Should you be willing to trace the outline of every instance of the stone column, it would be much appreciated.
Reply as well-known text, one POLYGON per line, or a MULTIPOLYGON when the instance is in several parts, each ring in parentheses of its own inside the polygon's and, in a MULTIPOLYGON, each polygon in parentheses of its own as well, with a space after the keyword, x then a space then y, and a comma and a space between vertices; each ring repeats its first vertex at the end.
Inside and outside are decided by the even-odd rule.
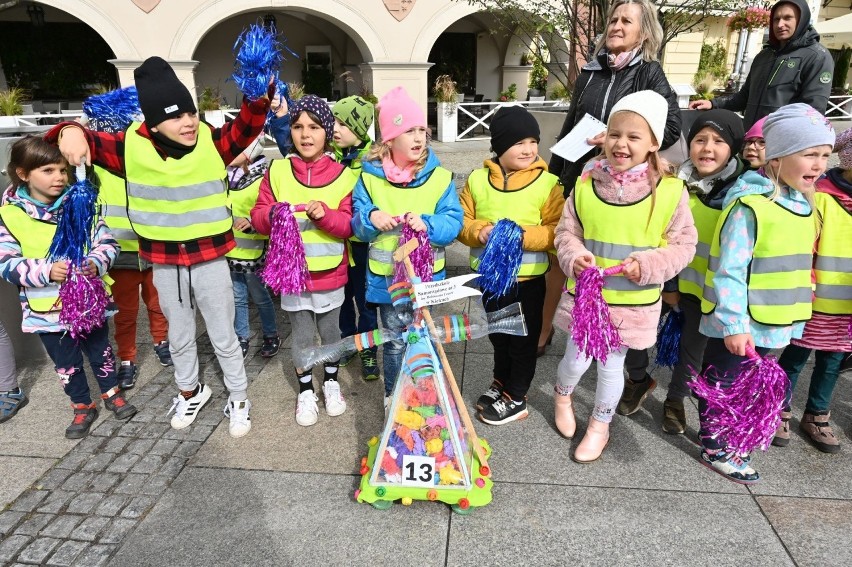
POLYGON ((427 101, 431 94, 432 85, 428 84, 427 71, 434 63, 424 62, 368 62, 359 65, 365 85, 380 99, 385 94, 396 86, 402 86, 426 113, 427 109, 427 101))

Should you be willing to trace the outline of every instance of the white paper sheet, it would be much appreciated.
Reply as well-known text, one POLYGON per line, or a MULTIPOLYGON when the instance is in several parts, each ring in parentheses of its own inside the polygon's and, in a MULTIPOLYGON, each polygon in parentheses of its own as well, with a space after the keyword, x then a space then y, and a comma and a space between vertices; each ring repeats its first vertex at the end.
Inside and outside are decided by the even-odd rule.
POLYGON ((550 148, 551 152, 559 156, 568 161, 575 162, 581 158, 593 148, 594 146, 588 144, 585 140, 593 138, 606 130, 606 125, 591 115, 586 114, 569 133, 550 148))

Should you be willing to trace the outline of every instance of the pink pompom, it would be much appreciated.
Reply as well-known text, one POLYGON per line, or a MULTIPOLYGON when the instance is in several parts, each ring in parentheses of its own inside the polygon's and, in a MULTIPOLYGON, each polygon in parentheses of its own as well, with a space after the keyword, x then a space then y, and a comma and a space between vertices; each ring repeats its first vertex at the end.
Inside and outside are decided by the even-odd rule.
POLYGON ((605 276, 618 274, 623 270, 623 266, 619 265, 604 270, 593 266, 583 271, 577 279, 572 316, 573 322, 570 336, 578 349, 579 353, 605 363, 609 353, 613 352, 623 345, 618 329, 612 322, 608 305, 603 298, 602 292, 605 276))
POLYGON ((97 276, 88 276, 73 270, 71 274, 61 285, 59 291, 59 301, 61 305, 59 321, 68 331, 72 338, 76 339, 87 335, 93 330, 102 326, 105 320, 106 309, 109 303, 109 298, 103 280, 97 276))
POLYGON ((756 448, 767 449, 780 422, 780 413, 784 408, 788 377, 772 354, 762 358, 749 346, 747 353, 749 360, 743 362, 733 384, 726 388, 707 377, 708 372, 698 375, 688 384, 695 394, 705 400, 708 408, 704 416, 704 427, 712 437, 722 440, 728 449, 739 454, 748 454, 756 448))
MULTIPOLYGON (((407 213, 401 220, 403 224, 399 244, 401 246, 413 238, 418 241, 418 247, 408 256, 415 274, 423 282, 429 282, 433 280, 434 256, 427 231, 416 231, 406 222, 408 215, 407 213)), ((408 281, 407 273, 402 262, 395 264, 394 273, 394 283, 402 281, 408 281)))
POLYGON ((258 273, 267 286, 279 295, 297 295, 306 290, 310 276, 307 266, 304 247, 299 229, 298 222, 294 215, 294 210, 298 210, 298 206, 294 207, 287 203, 282 203, 274 207, 270 238, 264 268, 258 273))

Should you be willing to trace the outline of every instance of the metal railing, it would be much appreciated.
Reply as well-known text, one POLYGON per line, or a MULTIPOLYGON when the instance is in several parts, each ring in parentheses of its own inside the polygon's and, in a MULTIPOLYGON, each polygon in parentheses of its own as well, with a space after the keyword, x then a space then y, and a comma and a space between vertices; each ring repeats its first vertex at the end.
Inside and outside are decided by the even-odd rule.
POLYGON ((834 95, 829 97, 826 113, 826 117, 832 120, 848 120, 852 119, 852 95, 834 95))
POLYGON ((560 106, 564 104, 559 100, 542 100, 537 101, 489 102, 462 102, 457 104, 456 113, 459 126, 465 128, 456 135, 456 141, 462 141, 482 139, 490 138, 490 120, 499 108, 505 106, 523 106, 531 110, 538 108, 560 106))
POLYGON ((58 113, 43 113, 0 117, 0 122, 7 123, 2 126, 6 128, 15 127, 36 127, 60 123, 61 121, 73 120, 82 116, 83 110, 76 110, 74 111, 66 110, 58 113))

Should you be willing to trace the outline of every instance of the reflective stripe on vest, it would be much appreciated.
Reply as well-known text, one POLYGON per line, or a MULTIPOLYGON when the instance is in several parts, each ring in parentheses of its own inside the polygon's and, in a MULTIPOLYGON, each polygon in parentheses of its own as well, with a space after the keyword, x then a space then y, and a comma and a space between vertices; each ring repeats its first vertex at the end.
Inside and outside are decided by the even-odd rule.
POLYGON ((813 213, 803 215, 795 213, 761 195, 747 195, 734 201, 724 210, 714 233, 701 305, 703 314, 712 314, 718 301, 718 296, 713 286, 713 278, 719 267, 720 235, 734 205, 738 202, 750 209, 755 216, 757 229, 753 255, 748 267, 747 296, 749 316, 759 323, 772 326, 785 326, 810 319, 813 293, 811 283, 812 248, 816 233, 813 213))
MULTIPOLYGON (((666 246, 665 232, 683 194, 684 181, 674 178, 664 178, 656 186, 654 199, 650 194, 636 203, 621 205, 609 203, 598 197, 591 176, 578 184, 573 194, 578 218, 583 228, 585 246, 595 257, 596 265, 604 269, 619 264, 632 253, 666 246)), ((658 284, 637 285, 620 274, 604 278, 603 296, 608 305, 651 305, 660 299, 662 286, 658 284)), ((573 294, 576 283, 572 276, 565 281, 568 292, 573 294)))
MULTIPOLYGON (((441 167, 436 167, 422 185, 414 187, 395 186, 383 178, 368 174, 362 176, 365 187, 374 205, 382 211, 392 216, 399 216, 409 212, 420 215, 427 214, 434 214, 438 203, 452 181, 452 172, 441 167)), ((368 266, 371 273, 382 276, 393 275, 393 264, 392 255, 398 246, 401 228, 396 230, 380 233, 369 249, 368 266)), ((442 271, 445 265, 445 249, 433 245, 434 273, 442 271)))
MULTIPOLYGON (((318 187, 309 187, 300 182, 293 173, 290 159, 273 160, 270 166, 269 178, 272 191, 277 201, 295 204, 303 204, 313 200, 322 201, 331 209, 337 209, 342 201, 351 193, 358 175, 348 168, 343 168, 340 174, 329 184, 318 187)), ((294 215, 298 224, 307 262, 308 270, 312 272, 319 272, 337 268, 343 260, 345 241, 335 237, 318 228, 307 216, 305 212, 296 212, 294 215)))
MULTIPOLYGON (((476 207, 476 218, 494 223, 506 217, 521 226, 536 226, 542 223, 541 210, 545 205, 553 188, 558 182, 558 177, 543 170, 528 186, 512 191, 503 191, 492 184, 489 177, 490 171, 487 167, 472 172, 468 179, 468 185, 476 207)), ((523 277, 537 276, 546 273, 550 266, 548 252, 523 251, 518 276, 523 277)), ((484 247, 471 247, 470 252, 470 267, 476 271, 479 264, 479 258, 484 251, 484 247)))
POLYGON ((818 243, 814 268, 816 283, 813 311, 831 315, 852 315, 852 215, 830 194, 818 192, 814 196, 816 209, 820 215, 822 228, 818 243))
POLYGON ((111 233, 120 246, 122 253, 138 253, 139 246, 137 236, 133 230, 127 215, 127 200, 125 184, 125 180, 116 176, 99 166, 93 166, 100 182, 99 191, 99 199, 102 203, 101 214, 111 233))
POLYGON ((152 241, 171 242, 189 242, 226 233, 232 229, 232 220, 228 205, 224 164, 213 142, 211 130, 202 124, 198 129, 198 140, 195 149, 179 160, 168 158, 163 160, 152 143, 137 132, 141 124, 133 123, 127 132, 125 139, 125 164, 127 183, 128 215, 134 231, 140 236, 152 241))
MULTIPOLYGON (((0 207, 0 216, 9 233, 15 238, 21 247, 22 256, 28 258, 46 258, 57 228, 55 223, 47 222, 32 218, 23 209, 11 204, 0 207)), ((51 283, 43 287, 30 287, 20 286, 19 289, 24 293, 31 311, 39 313, 58 312, 61 306, 59 302, 59 284, 51 283)), ((105 284, 107 293, 110 294, 109 278, 105 274, 102 278, 105 284)))
POLYGON ((710 249, 717 222, 722 213, 721 209, 716 209, 705 204, 694 194, 689 195, 689 204, 698 234, 698 241, 696 247, 696 252, 691 262, 678 275, 678 290, 682 293, 691 295, 698 299, 702 297, 705 278, 708 267, 708 259, 710 255, 710 249))
MULTIPOLYGON (((227 258, 239 260, 257 260, 262 256, 269 237, 255 232, 249 233, 233 229, 236 246, 226 254, 227 258)), ((261 177, 242 189, 229 189, 229 197, 234 218, 250 218, 251 209, 256 204, 262 179, 261 177)))

